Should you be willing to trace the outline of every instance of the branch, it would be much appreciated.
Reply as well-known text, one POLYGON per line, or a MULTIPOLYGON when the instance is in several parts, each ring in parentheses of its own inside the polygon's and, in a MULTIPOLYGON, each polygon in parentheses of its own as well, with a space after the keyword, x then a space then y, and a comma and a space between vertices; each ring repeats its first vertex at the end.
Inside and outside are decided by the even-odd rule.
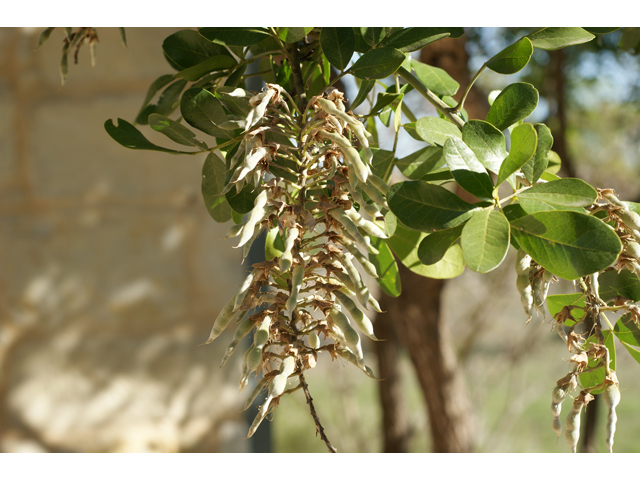
POLYGON ((451 108, 432 92, 423 85, 416 77, 403 67, 401 67, 397 72, 407 83, 411 85, 440 112, 460 129, 464 126, 464 120, 454 113, 454 109, 451 108))
POLYGON ((299 376, 300 384, 304 392, 307 402, 310 408, 310 411, 316 425, 316 433, 319 433, 321 438, 324 442, 329 450, 330 453, 337 453, 337 449, 331 445, 330 441, 329 441, 324 432, 324 429, 321 424, 316 412, 313 404, 313 400, 309 393, 308 386, 302 373, 301 372, 299 376))

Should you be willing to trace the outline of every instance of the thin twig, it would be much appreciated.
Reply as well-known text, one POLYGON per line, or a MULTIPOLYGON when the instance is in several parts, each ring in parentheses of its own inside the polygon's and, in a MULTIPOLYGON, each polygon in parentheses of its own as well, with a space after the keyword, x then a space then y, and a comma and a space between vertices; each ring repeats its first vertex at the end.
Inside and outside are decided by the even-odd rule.
POLYGON ((309 405, 310 411, 316 425, 316 433, 319 434, 321 438, 324 442, 328 449, 330 453, 337 453, 337 449, 333 447, 326 435, 318 417, 313 404, 313 400, 309 392, 307 384, 303 374, 300 373, 299 379, 306 398, 307 404, 309 405))

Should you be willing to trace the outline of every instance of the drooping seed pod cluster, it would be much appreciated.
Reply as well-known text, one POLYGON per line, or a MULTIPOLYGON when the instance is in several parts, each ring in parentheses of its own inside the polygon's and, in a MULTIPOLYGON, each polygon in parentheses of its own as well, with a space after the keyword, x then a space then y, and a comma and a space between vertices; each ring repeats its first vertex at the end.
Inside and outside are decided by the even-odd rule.
POLYGON ((551 283, 555 278, 552 273, 546 270, 534 262, 531 257, 522 250, 518 250, 515 267, 517 276, 516 283, 516 287, 520 295, 523 308, 527 317, 527 323, 530 321, 536 309, 544 318, 546 316, 544 305, 551 283))
POLYGON ((369 252, 377 253, 371 244, 370 236, 386 238, 383 214, 388 208, 384 195, 388 188, 384 181, 372 173, 369 137, 361 122, 345 110, 343 96, 337 89, 311 99, 305 111, 301 113, 279 85, 268 85, 265 90, 249 99, 251 109, 244 122, 245 131, 236 151, 230 150, 228 181, 223 193, 235 188, 239 192, 249 184, 255 195, 254 206, 242 224, 231 227, 227 237, 238 237, 245 258, 253 241, 265 230, 282 239, 284 247, 279 256, 255 265, 235 295, 222 310, 215 321, 207 343, 213 342, 229 325, 237 325, 233 340, 227 349, 222 364, 226 363, 244 337, 253 332, 251 345, 244 354, 240 383, 241 390, 246 386, 251 375, 258 377, 258 382, 247 402, 247 408, 265 388, 268 394, 248 432, 250 437, 282 395, 298 389, 302 385, 289 385, 288 381, 315 366, 318 354, 325 350, 333 358, 342 357, 372 377, 374 373, 365 365, 361 336, 352 324, 369 337, 377 341, 368 311, 380 311, 378 304, 366 286, 356 263, 370 276, 378 276, 375 267, 366 257, 369 252))

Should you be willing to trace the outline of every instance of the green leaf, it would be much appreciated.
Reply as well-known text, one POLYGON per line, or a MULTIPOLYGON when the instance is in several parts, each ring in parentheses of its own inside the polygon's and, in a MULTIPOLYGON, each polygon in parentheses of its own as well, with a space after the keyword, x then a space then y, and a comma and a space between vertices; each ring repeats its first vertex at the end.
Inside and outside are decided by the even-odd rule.
POLYGON ((194 133, 189 129, 183 125, 165 116, 157 114, 153 114, 149 116, 149 123, 152 129, 161 133, 177 143, 182 145, 198 147, 204 150, 208 150, 208 146, 203 142, 197 140, 194 133))
POLYGON ((187 80, 179 79, 164 89, 157 102, 158 103, 144 106, 137 115, 135 122, 142 125, 147 125, 149 115, 156 113, 163 115, 170 115, 176 108, 175 106, 187 82, 187 80))
POLYGON ((423 85, 434 93, 439 96, 450 96, 455 95, 459 88, 459 83, 449 76, 449 75, 445 70, 422 63, 416 60, 412 60, 411 64, 416 73, 416 75, 423 85))
POLYGON ((621 27, 583 27, 585 30, 595 35, 601 34, 605 34, 610 33, 619 29, 621 27))
POLYGON ((347 27, 323 27, 320 34, 320 42, 324 54, 332 65, 341 71, 345 69, 350 61, 355 50, 355 36, 352 29, 347 27))
POLYGON ((449 138, 454 137, 461 138, 462 135, 459 129, 452 123, 437 117, 426 116, 419 119, 416 123, 416 130, 418 134, 424 141, 433 145, 443 146, 449 138))
POLYGON ((197 32, 193 30, 181 30, 167 37, 163 42, 162 47, 165 57, 171 66, 176 70, 181 71, 194 66, 208 59, 209 57, 221 55, 229 55, 225 48, 211 43, 204 38, 197 32))
POLYGON ((284 253, 285 249, 284 241, 279 233, 279 228, 280 227, 276 226, 270 229, 266 237, 265 244, 265 259, 268 261, 281 256, 284 253))
POLYGON ((240 192, 236 193, 236 189, 234 188, 225 194, 227 200, 232 209, 239 214, 244 214, 248 213, 253 209, 255 200, 259 192, 256 189, 254 192, 254 185, 248 183, 240 192))
POLYGON ((499 185, 505 181, 508 177, 519 169, 532 158, 535 153, 537 144, 537 134, 533 125, 526 123, 514 128, 511 134, 511 149, 507 158, 501 165, 498 177, 496 184, 499 185))
POLYGON ((507 156, 505 137, 501 131, 491 124, 481 120, 470 120, 463 125, 462 134, 462 139, 473 152, 480 163, 491 172, 498 174, 502 163, 507 156))
POLYGON ((38 49, 41 45, 47 41, 49 37, 52 32, 56 27, 49 27, 44 30, 40 34, 38 42, 34 50, 34 51, 38 49))
POLYGON ((640 345, 640 331, 637 326, 632 320, 630 314, 626 314, 620 318, 614 327, 614 334, 623 344, 627 350, 636 361, 640 363, 640 353, 637 349, 640 345))
POLYGON ((372 170, 374 174, 386 181, 390 175, 393 168, 394 152, 385 150, 379 150, 374 153, 372 161, 372 170))
MULTIPOLYGON (((600 385, 604 383, 606 371, 603 365, 601 368, 585 373, 580 374, 579 377, 581 386, 585 389, 600 385)), ((604 339, 604 345, 608 348, 610 362, 609 366, 612 370, 616 370, 616 356, 614 340, 614 334, 609 329, 602 332, 604 339)), ((592 335, 587 341, 584 346, 585 350, 591 344, 600 343, 597 339, 596 335, 592 335)), ((589 358, 587 368, 596 367, 601 360, 589 358)), ((605 388, 593 389, 590 393, 594 395, 602 393, 605 388)))
POLYGON ((372 245, 379 250, 379 254, 375 255, 369 252, 369 260, 375 267, 378 274, 377 282, 383 292, 392 297, 398 297, 402 292, 401 282, 397 265, 394 257, 389 247, 384 240, 374 237, 372 240, 372 245))
POLYGON ((548 165, 548 155, 553 143, 553 138, 551 132, 547 126, 543 124, 536 124, 535 127, 537 135, 537 144, 535 156, 524 165, 523 165, 521 170, 530 184, 534 184, 546 170, 548 165))
POLYGON ((433 265, 442 259, 451 246, 461 235, 464 225, 464 224, 453 228, 432 233, 423 238, 418 248, 418 256, 421 262, 426 265, 433 265))
POLYGON ((398 69, 405 59, 405 54, 395 48, 383 47, 369 51, 361 56, 355 64, 351 68, 349 72, 358 78, 367 79, 382 79, 392 74, 398 69))
POLYGON ((445 143, 443 151, 444 157, 447 164, 456 181, 463 189, 482 200, 492 201, 493 183, 489 175, 484 167, 478 160, 473 152, 460 138, 454 137, 450 137, 445 143))
MULTIPOLYGON (((158 91, 163 87, 172 82, 174 76, 170 74, 166 75, 163 75, 156 79, 150 86, 148 90, 140 110, 137 116, 139 118, 141 114, 158 91)), ((147 120, 148 114, 144 119, 145 125, 147 120)), ((137 118, 135 123, 141 123, 137 118)), ((153 113, 160 113, 155 111, 153 113)))
POLYGON ((402 99, 404 95, 401 93, 390 93, 382 92, 378 93, 377 100, 371 111, 368 115, 374 115, 378 113, 393 102, 398 99, 402 99))
POLYGON ((219 223, 226 223, 231 217, 231 209, 225 197, 221 193, 225 185, 225 174, 226 170, 225 163, 217 156, 212 153, 210 153, 205 160, 202 171, 202 176, 201 191, 206 208, 212 218, 219 223))
POLYGON ((384 46, 396 48, 404 52, 411 52, 416 51, 431 43, 443 38, 447 37, 451 34, 444 29, 439 27, 410 27, 393 33, 381 44, 384 46))
MULTIPOLYGON (((546 301, 547 307, 552 317, 554 317, 561 312, 564 307, 573 305, 580 307, 586 307, 586 297, 584 293, 572 293, 570 294, 548 295, 546 301)), ((579 320, 582 316, 584 312, 581 310, 575 310, 576 316, 573 320, 579 320)))
POLYGON ((443 151, 442 147, 427 146, 401 159, 396 160, 396 165, 405 176, 413 180, 419 180, 426 174, 437 168, 442 166, 444 163, 443 151))
POLYGON ((374 80, 362 80, 360 86, 358 93, 355 99, 351 105, 351 109, 354 110, 358 106, 366 99, 368 94, 372 90, 375 85, 376 81, 374 80))
POLYGON ((213 71, 225 70, 233 67, 238 64, 231 56, 225 55, 214 55, 199 63, 193 66, 183 70, 175 75, 189 81, 195 81, 199 79, 204 75, 213 71))
POLYGON ((183 117, 188 124, 201 131, 215 137, 222 138, 233 138, 236 136, 231 132, 218 127, 228 120, 227 116, 219 100, 210 91, 200 88, 191 88, 183 93, 180 105, 181 112, 183 117))
POLYGON ((255 45, 268 38, 269 36, 268 30, 263 28, 251 27, 205 27, 198 30, 200 35, 214 43, 219 45, 242 46, 250 46, 255 45))
MULTIPOLYGON (((232 115, 244 118, 246 117, 251 109, 249 101, 252 96, 251 94, 239 88, 231 87, 225 85, 216 88, 215 94, 222 104, 229 112, 232 115)), ((219 119, 223 119, 221 115, 219 119)))
POLYGON ((627 269, 623 269, 619 272, 615 271, 608 271, 600 274, 598 278, 599 286, 599 296, 605 301, 612 300, 618 296, 632 300, 636 302, 640 302, 640 279, 627 269))
POLYGON ((569 46, 585 43, 595 38, 595 36, 582 28, 576 27, 547 27, 528 35, 534 47, 546 50, 557 50, 569 46))
POLYGON ((398 182, 391 186, 387 196, 390 209, 403 224, 413 229, 432 232, 452 228, 464 222, 471 216, 474 206, 461 199, 453 193, 440 186, 428 184, 422 181, 398 182))
POLYGON ((490 69, 501 74, 512 74, 517 72, 526 66, 530 59, 533 52, 533 46, 530 40, 526 36, 515 43, 509 46, 503 50, 486 62, 486 66, 490 69))
POLYGON ((539 264, 556 275, 569 281, 605 269, 616 261, 622 249, 621 243, 614 230, 595 217, 571 211, 548 211, 535 213, 511 222, 511 229, 518 244, 539 264))
POLYGON ((383 27, 360 27, 360 32, 365 42, 369 45, 373 47, 379 43, 385 36, 387 30, 383 27))
POLYGON ((501 131, 506 129, 510 126, 528 117, 535 109, 538 103, 539 93, 531 84, 525 83, 515 83, 507 86, 496 98, 490 108, 485 120, 501 131))
POLYGON ((417 252, 418 246, 425 237, 425 233, 412 230, 398 224, 394 235, 385 241, 403 264, 413 272, 419 275, 432 278, 453 278, 461 274, 464 270, 464 262, 461 249, 458 245, 454 245, 449 248, 444 256, 440 261, 433 265, 425 265, 420 262, 417 252))
POLYGON ((510 230, 509 221, 499 210, 483 210, 474 213, 470 220, 464 226, 461 236, 461 245, 465 261, 472 270, 481 273, 486 273, 493 270, 500 265, 506 256, 509 246, 510 230))
POLYGON ((597 198, 597 193, 595 189, 581 179, 571 178, 564 178, 556 181, 535 185, 523 191, 518 194, 518 199, 523 209, 529 214, 542 211, 557 210, 572 210, 584 213, 584 209, 580 208, 588 206, 595 202, 597 198))
POLYGON ((288 43, 296 43, 303 39, 313 28, 295 27, 278 27, 277 30, 278 36, 283 42, 288 43))
POLYGON ((176 154, 190 154, 194 152, 172 150, 155 145, 146 139, 142 133, 133 125, 118 117, 118 125, 116 126, 111 119, 107 120, 104 125, 106 131, 114 140, 126 148, 142 150, 150 150, 176 154))

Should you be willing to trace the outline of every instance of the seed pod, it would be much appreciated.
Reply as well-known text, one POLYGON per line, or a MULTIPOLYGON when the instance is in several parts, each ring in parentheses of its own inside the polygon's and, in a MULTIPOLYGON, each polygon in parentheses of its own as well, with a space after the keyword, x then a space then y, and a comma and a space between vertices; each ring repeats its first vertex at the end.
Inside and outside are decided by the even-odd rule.
POLYGON ((626 210, 628 210, 628 206, 618 199, 611 189, 605 189, 600 192, 602 197, 609 201, 611 203, 617 206, 623 207, 626 210))
POLYGON ((263 118, 265 112, 269 102, 273 96, 278 92, 274 89, 270 88, 265 92, 262 92, 252 97, 249 102, 252 107, 247 117, 245 131, 247 131, 263 118))
POLYGON ((236 311, 242 304, 247 294, 255 276, 255 269, 246 277, 235 297, 233 311, 236 311))
POLYGON ((363 248, 368 248, 365 240, 358 230, 355 224, 344 211, 340 208, 336 208, 334 209, 328 210, 329 215, 330 215, 344 227, 346 231, 359 245, 363 246, 363 248))
POLYGON ((357 357, 359 365, 364 365, 363 360, 363 354, 359 335, 351 325, 347 317, 335 307, 332 307, 329 311, 329 320, 333 322, 342 332, 347 344, 357 357))
MULTIPOLYGON (((346 294, 352 296, 350 295, 355 295, 355 291, 356 289, 348 274, 342 271, 333 271, 333 276, 334 274, 339 283, 343 285, 342 291, 346 294)), ((335 265, 339 262, 334 262, 335 265)))
POLYGON ((253 322, 251 316, 249 316, 242 321, 238 326, 234 334, 233 340, 228 346, 224 356, 221 363, 220 368, 225 365, 228 360, 235 350, 239 342, 250 332, 253 327, 253 322))
POLYGON ((606 430, 606 444, 611 454, 614 441, 614 436, 616 428, 617 417, 616 412, 616 408, 619 403, 621 398, 619 389, 616 384, 608 384, 606 387, 603 395, 605 403, 608 408, 608 414, 606 430))
POLYGON ((632 241, 627 241, 624 245, 624 253, 628 256, 633 258, 637 260, 640 260, 640 245, 638 242, 632 241))
POLYGON ((389 189, 389 185, 381 178, 374 174, 369 175, 369 180, 370 184, 374 186, 382 195, 386 195, 388 193, 389 189))
POLYGON ((345 348, 346 349, 335 349, 334 351, 343 358, 354 365, 361 369, 366 375, 375 380, 379 379, 374 375, 372 371, 368 366, 364 365, 359 365, 357 358, 355 354, 349 350, 345 348))
POLYGON ((360 274, 351 261, 352 255, 349 252, 340 258, 340 260, 351 280, 355 288, 355 293, 358 300, 362 305, 366 307, 370 294, 365 284, 364 283, 360 274))
POLYGON ((249 240, 245 243, 243 247, 242 256, 243 262, 248 255, 250 251, 251 247, 253 243, 258 237, 262 231, 264 227, 261 223, 257 223, 253 229, 253 234, 249 240))
POLYGON ((338 145, 339 148, 343 154, 344 159, 347 164, 353 167, 358 179, 365 184, 370 173, 369 167, 361 159, 357 151, 350 143, 347 139, 338 133, 328 132, 324 130, 319 130, 318 135, 327 139, 338 145))
POLYGON ((527 323, 531 320, 534 309, 534 303, 533 290, 531 285, 529 282, 529 275, 523 275, 517 277, 516 281, 516 285, 517 289, 520 294, 521 298, 521 302, 528 319, 527 323))
POLYGON ((285 250, 281 256, 279 262, 280 269, 282 273, 286 272, 290 269, 293 259, 292 255, 292 251, 295 241, 299 234, 298 228, 292 227, 287 230, 287 235, 285 241, 285 250))
POLYGON ((260 393, 269 383, 273 377, 263 377, 254 388, 252 392, 245 403, 244 407, 243 407, 242 411, 246 411, 253 403, 255 399, 260 393))
POLYGON ((631 210, 619 210, 615 212, 615 213, 625 225, 631 230, 640 230, 640 216, 635 212, 631 210))
POLYGON ((344 241, 347 239, 343 239, 342 243, 345 247, 358 261, 362 266, 366 273, 370 275, 375 278, 379 278, 375 267, 358 249, 353 243, 349 241, 344 241))
POLYGON ((367 305, 369 306, 375 311, 379 313, 383 313, 377 300, 371 295, 369 295, 369 297, 367 301, 367 305))
POLYGON ((557 435, 559 437, 562 431, 562 424, 560 420, 559 416, 561 412, 561 405, 566 397, 568 386, 568 384, 563 386, 557 386, 553 389, 552 394, 552 400, 551 409, 553 417, 552 426, 553 430, 557 435))
POLYGON ((544 308, 544 303, 546 299, 553 275, 553 274, 545 269, 542 275, 535 276, 532 287, 534 299, 534 305, 537 310, 543 315, 543 318, 546 318, 546 312, 544 308))
POLYGON ((258 368, 262 360, 263 349, 269 338, 269 331, 271 324, 271 316, 267 314, 254 334, 254 341, 252 347, 248 350, 243 367, 243 374, 240 383, 240 388, 241 390, 246 386, 248 377, 252 373, 258 368))
POLYGON ((360 187, 367 195, 372 200, 379 205, 384 208, 389 208, 386 200, 378 190, 371 185, 367 183, 363 183, 360 187))
POLYGON ((576 453, 576 447, 579 439, 580 431, 580 414, 584 404, 578 396, 574 402, 572 408, 565 421, 565 438, 573 453, 576 453))
POLYGON ((215 320, 209 337, 207 341, 203 345, 209 344, 223 332, 230 322, 233 316, 233 312, 235 300, 235 296, 233 296, 223 308, 215 320))
POLYGON ((531 269, 531 263, 532 259, 524 250, 520 249, 517 253, 515 268, 517 276, 521 276, 528 275, 531 269))
POLYGON ((297 305, 298 295, 304 279, 305 268, 301 265, 296 265, 293 269, 291 279, 291 292, 285 306, 291 317, 292 314, 297 305))
POLYGON ((233 238, 239 235, 243 229, 245 224, 243 223, 241 224, 235 224, 230 227, 228 231, 226 236, 222 238, 225 239, 233 238))
POLYGON ((308 337, 308 341, 309 345, 312 349, 317 349, 319 348, 321 344, 320 339, 318 333, 314 330, 313 330, 309 333, 308 337))
POLYGON ((334 293, 336 297, 349 313, 360 330, 366 335, 373 340, 378 341, 379 339, 375 336, 371 320, 361 311, 353 300, 337 289, 334 293))
POLYGON ((238 248, 246 243, 253 235, 255 226, 263 217, 266 211, 265 207, 268 199, 268 193, 267 189, 263 189, 254 201, 254 207, 251 211, 247 220, 241 234, 239 244, 234 248, 238 248))
POLYGON ((364 231, 373 236, 379 238, 385 239, 389 238, 380 227, 369 221, 364 219, 355 209, 351 208, 351 209, 344 211, 347 215, 357 226, 361 227, 364 231))
POLYGON ((252 436, 268 412, 268 409, 272 400, 283 394, 286 387, 288 377, 292 374, 295 368, 295 361, 293 357, 287 357, 282 361, 280 373, 274 377, 269 386, 267 398, 264 403, 260 408, 249 430, 247 439, 252 436))

